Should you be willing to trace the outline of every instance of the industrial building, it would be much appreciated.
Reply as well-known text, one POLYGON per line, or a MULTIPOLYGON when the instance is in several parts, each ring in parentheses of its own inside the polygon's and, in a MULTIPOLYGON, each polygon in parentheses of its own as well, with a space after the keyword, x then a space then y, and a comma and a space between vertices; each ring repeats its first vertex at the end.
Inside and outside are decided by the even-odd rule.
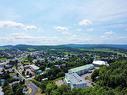
POLYGON ((70 73, 74 72, 78 74, 79 75, 85 74, 86 73, 90 70, 94 69, 94 65, 93 64, 89 64, 87 65, 86 65, 74 68, 69 70, 68 72, 70 73))
POLYGON ((87 65, 86 65, 75 68, 68 70, 68 73, 65 74, 65 84, 66 82, 69 86, 70 84, 71 89, 76 88, 82 88, 87 86, 87 83, 79 76, 82 75, 88 72, 93 69, 94 69, 94 65, 93 64, 89 64, 87 65))
POLYGON ((70 84, 71 89, 76 88, 81 88, 86 87, 86 82, 76 73, 65 73, 65 81, 69 86, 70 84))

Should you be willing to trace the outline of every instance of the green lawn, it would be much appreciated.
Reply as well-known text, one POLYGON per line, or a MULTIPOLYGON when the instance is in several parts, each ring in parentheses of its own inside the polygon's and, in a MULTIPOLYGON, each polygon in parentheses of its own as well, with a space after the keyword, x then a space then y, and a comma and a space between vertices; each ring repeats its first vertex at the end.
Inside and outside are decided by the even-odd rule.
POLYGON ((96 48, 90 49, 86 49, 80 48, 81 51, 93 51, 102 52, 106 52, 117 53, 119 55, 124 55, 126 54, 119 51, 113 50, 114 49, 104 48, 100 49, 96 48))
POLYGON ((37 49, 31 48, 26 48, 30 51, 35 51, 37 49))
POLYGON ((6 60, 8 58, 2 57, 1 56, 0 60, 6 60))
POLYGON ((5 50, 9 48, 1 47, 0 46, 0 50, 5 50))

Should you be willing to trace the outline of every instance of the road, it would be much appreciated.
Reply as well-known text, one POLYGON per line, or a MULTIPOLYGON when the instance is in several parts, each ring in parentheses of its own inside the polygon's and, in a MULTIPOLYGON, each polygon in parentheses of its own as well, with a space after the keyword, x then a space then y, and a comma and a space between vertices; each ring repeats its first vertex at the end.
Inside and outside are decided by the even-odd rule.
POLYGON ((86 79, 86 78, 91 76, 92 73, 87 73, 81 76, 82 78, 83 79, 84 79, 87 84, 88 87, 91 87, 92 85, 92 81, 90 79, 86 79))
POLYGON ((38 89, 38 88, 34 83, 30 82, 27 86, 30 88, 32 88, 32 93, 31 91, 30 95, 35 95, 38 89))
POLYGON ((20 77, 24 80, 26 80, 26 79, 15 67, 14 69, 15 73, 18 73, 20 77))
POLYGON ((15 72, 18 73, 21 78, 25 80, 28 87, 32 89, 32 92, 28 95, 35 95, 36 91, 37 93, 38 87, 33 83, 28 81, 18 70, 14 68, 15 72))

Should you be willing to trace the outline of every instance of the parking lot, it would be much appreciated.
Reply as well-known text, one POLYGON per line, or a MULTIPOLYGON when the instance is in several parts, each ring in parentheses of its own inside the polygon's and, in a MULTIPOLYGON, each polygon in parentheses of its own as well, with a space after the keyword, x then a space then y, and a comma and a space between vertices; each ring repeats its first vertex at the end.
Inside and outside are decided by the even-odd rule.
POLYGON ((92 84, 91 75, 93 71, 88 73, 87 73, 83 75, 81 75, 82 79, 84 79, 87 84, 88 87, 92 86, 92 84))

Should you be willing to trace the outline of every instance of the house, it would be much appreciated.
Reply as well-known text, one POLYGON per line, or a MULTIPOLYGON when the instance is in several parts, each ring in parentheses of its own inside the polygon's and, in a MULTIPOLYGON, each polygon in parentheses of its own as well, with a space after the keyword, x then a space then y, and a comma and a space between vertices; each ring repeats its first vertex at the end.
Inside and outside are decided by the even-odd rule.
POLYGON ((40 68, 38 66, 34 65, 29 65, 29 66, 32 71, 36 71, 40 68))
POLYGON ((36 73, 39 69, 39 67, 33 64, 34 65, 28 65, 24 66, 24 68, 27 76, 28 75, 30 74, 30 77, 32 74, 32 76, 36 74, 36 73))
POLYGON ((4 95, 4 91, 3 93, 1 86, 0 88, 0 95, 4 95))
POLYGON ((3 72, 4 66, 0 65, 0 75, 4 74, 3 73, 2 70, 3 72))

